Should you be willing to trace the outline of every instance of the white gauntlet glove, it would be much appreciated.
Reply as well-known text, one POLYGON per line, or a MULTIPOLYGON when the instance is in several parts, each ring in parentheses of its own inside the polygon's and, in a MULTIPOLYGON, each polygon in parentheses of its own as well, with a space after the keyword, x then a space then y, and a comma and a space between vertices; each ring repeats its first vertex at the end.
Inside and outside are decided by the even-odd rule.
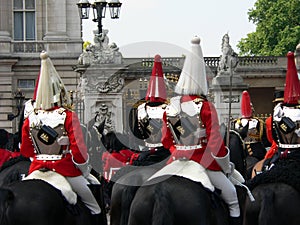
POLYGON ((227 147, 228 152, 227 153, 224 157, 217 157, 212 154, 213 159, 214 158, 221 168, 228 178, 233 172, 235 167, 234 163, 230 162, 229 156, 229 152, 230 152, 228 148, 227 147))
POLYGON ((82 175, 86 178, 88 177, 92 168, 91 167, 89 164, 89 156, 87 159, 85 163, 81 163, 81 164, 75 162, 74 158, 73 157, 72 155, 72 160, 73 162, 76 166, 82 173, 82 175))

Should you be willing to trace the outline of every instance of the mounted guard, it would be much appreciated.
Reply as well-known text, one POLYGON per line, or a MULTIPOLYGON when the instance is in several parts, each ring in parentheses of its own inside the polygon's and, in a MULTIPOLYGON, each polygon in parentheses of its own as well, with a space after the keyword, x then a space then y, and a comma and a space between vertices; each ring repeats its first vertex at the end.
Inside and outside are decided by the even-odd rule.
MULTIPOLYGON (((187 56, 178 82, 175 88, 175 93, 179 95, 170 99, 170 103, 167 108, 164 117, 163 135, 162 142, 166 148, 170 149, 171 155, 167 166, 157 173, 163 174, 165 172, 169 172, 173 174, 176 169, 176 164, 182 164, 179 162, 187 162, 193 171, 189 170, 187 177, 199 180, 202 173, 206 174, 206 180, 210 187, 222 190, 221 196, 228 205, 230 214, 230 225, 242 224, 241 215, 236 191, 234 186, 226 176, 230 176, 234 170, 234 165, 229 162, 229 150, 225 146, 220 131, 217 113, 213 104, 206 99, 208 89, 205 66, 199 37, 194 37, 191 42, 191 52, 187 56), (196 178, 191 174, 198 174, 196 178)), ((181 171, 188 171, 185 167, 181 171)))
POLYGON ((293 157, 299 160, 300 156, 299 150, 300 148, 300 101, 300 85, 299 81, 293 52, 289 52, 287 55, 287 70, 285 87, 284 92, 284 98, 283 102, 279 104, 274 108, 273 117, 273 137, 275 141, 278 145, 278 153, 274 157, 273 164, 278 158, 293 157))
POLYGON ((166 86, 164 81, 162 65, 162 60, 160 55, 155 55, 153 68, 145 98, 145 102, 139 105, 136 112, 136 116, 135 120, 131 124, 131 129, 135 137, 143 140, 140 146, 140 153, 136 154, 132 161, 133 165, 141 165, 157 163, 168 157, 170 155, 168 150, 164 148, 161 142, 162 132, 162 124, 163 115, 165 111, 167 104, 167 95, 166 86))
POLYGON ((72 110, 71 106, 71 102, 66 89, 63 83, 46 52, 40 53, 41 63, 41 69, 38 82, 34 110, 25 119, 22 130, 22 142, 20 151, 23 156, 32 158, 32 162, 29 169, 29 177, 37 175, 40 172, 47 172, 48 174, 52 171, 65 177, 68 182, 76 193, 80 196, 82 200, 90 210, 96 223, 99 219, 99 215, 101 210, 95 198, 87 185, 88 183, 85 178, 90 177, 90 173, 89 158, 82 133, 78 117, 72 110))
POLYGON ((245 209, 246 221, 251 221, 246 224, 260 224, 264 223, 273 224, 298 224, 300 223, 298 210, 293 210, 299 208, 300 196, 300 151, 300 106, 299 102, 300 98, 300 86, 293 52, 287 53, 287 66, 286 79, 284 91, 284 99, 275 106, 272 117, 272 127, 273 139, 278 146, 278 150, 272 158, 270 164, 267 164, 267 169, 253 177, 252 179, 247 181, 247 186, 253 190, 253 195, 258 198, 256 204, 248 204, 246 201, 245 209), (276 214, 277 211, 281 213, 276 214))
POLYGON ((243 128, 247 127, 247 135, 244 139, 245 144, 249 155, 258 158, 259 160, 264 158, 266 152, 265 147, 266 147, 264 143, 270 144, 266 140, 266 134, 265 125, 264 121, 259 118, 253 116, 254 109, 248 91, 243 91, 241 101, 241 118, 233 120, 231 127, 239 133, 243 128))

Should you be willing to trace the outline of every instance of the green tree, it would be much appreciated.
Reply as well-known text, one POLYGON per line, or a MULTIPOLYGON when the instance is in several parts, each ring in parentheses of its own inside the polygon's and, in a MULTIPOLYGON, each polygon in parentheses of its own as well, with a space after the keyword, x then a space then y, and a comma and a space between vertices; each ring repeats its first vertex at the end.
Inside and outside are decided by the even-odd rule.
POLYGON ((294 51, 300 40, 300 0, 257 0, 253 7, 248 12, 248 19, 256 25, 256 31, 248 34, 246 38, 242 38, 238 43, 236 47, 240 50, 239 55, 253 55, 260 56, 258 55, 271 56, 285 56, 288 51, 294 51))

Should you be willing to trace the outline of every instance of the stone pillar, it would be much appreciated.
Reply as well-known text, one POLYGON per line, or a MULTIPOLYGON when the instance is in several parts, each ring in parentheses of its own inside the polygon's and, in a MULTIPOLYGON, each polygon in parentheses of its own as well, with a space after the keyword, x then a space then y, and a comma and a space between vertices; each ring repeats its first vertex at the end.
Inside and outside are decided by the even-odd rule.
POLYGON ((235 72, 235 68, 236 68, 238 64, 238 60, 237 56, 231 56, 228 60, 226 65, 228 69, 219 69, 216 77, 213 78, 212 83, 211 93, 213 93, 214 101, 219 118, 219 123, 225 123, 228 127, 229 120, 240 117, 240 98, 242 91, 247 90, 248 86, 244 82, 242 77, 235 72))
POLYGON ((54 0, 45 0, 47 1, 46 6, 46 21, 47 19, 46 26, 47 24, 46 33, 44 39, 44 40, 48 41, 67 40, 68 40, 67 31, 67 24, 66 19, 67 21, 66 14, 67 16, 66 9, 66 1, 68 0, 58 0, 60 1, 54 0))
POLYGON ((16 130, 16 120, 10 121, 8 119, 8 114, 12 113, 16 113, 15 110, 15 106, 13 102, 12 92, 16 91, 13 86, 13 82, 14 72, 12 71, 12 67, 19 61, 16 59, 0 59, 0 83, 1 95, 0 113, 1 111, 0 118, 1 128, 5 129, 9 132, 15 132, 16 130))
POLYGON ((212 82, 212 87, 210 90, 213 94, 213 99, 216 109, 218 113, 219 119, 220 124, 224 122, 227 127, 228 123, 228 120, 234 118, 238 118, 240 115, 240 105, 241 95, 242 91, 247 90, 248 86, 239 79, 233 79, 233 81, 231 85, 230 84, 230 77, 228 77, 228 82, 220 82, 220 80, 216 77, 215 77, 212 82), (230 101, 230 95, 231 97, 231 104, 230 101), (236 82, 239 81, 241 82, 236 82))
POLYGON ((96 64, 87 68, 85 72, 82 76, 81 85, 81 91, 83 95, 85 105, 84 108, 84 123, 89 124, 95 117, 98 110, 99 112, 99 107, 103 104, 107 105, 108 111, 111 115, 112 126, 115 131, 119 132, 123 132, 123 94, 121 90, 124 84, 124 79, 117 73, 120 69, 124 69, 122 65, 110 64, 96 64))
POLYGON ((0 15, 0 53, 10 53, 11 35, 10 31, 11 31, 11 10, 12 1, 10 0, 3 0, 2 2, 1 0, 0 15))

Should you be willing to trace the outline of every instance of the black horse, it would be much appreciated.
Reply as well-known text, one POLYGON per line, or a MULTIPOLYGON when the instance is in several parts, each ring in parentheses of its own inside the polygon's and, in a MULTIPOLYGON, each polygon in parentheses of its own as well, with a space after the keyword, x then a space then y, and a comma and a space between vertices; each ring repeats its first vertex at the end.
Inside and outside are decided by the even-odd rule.
POLYGON ((31 162, 29 159, 22 156, 18 156, 20 157, 13 158, 9 160, 3 164, 0 170, 0 187, 7 185, 16 181, 21 181, 22 179, 23 178, 28 175, 28 173, 31 162))
POLYGON ((6 149, 13 152, 15 151, 19 151, 19 145, 20 139, 19 132, 14 133, 10 133, 4 129, 0 129, 0 148, 5 149, 6 149))
MULTIPOLYGON (((162 159, 160 163, 149 166, 138 168, 140 167, 125 168, 119 172, 122 174, 115 174, 120 177, 115 177, 116 182, 113 187, 112 195, 111 200, 111 225, 123 225, 128 224, 129 211, 132 200, 136 198, 135 195, 140 186, 151 176, 165 165, 167 159, 165 160, 162 159)), ((245 150, 243 147, 243 142, 241 137, 237 132, 231 131, 229 134, 230 136, 228 145, 231 150, 231 156, 236 166, 236 169, 244 176, 246 172, 245 157, 245 150)), ((226 128, 222 126, 221 131, 224 136, 224 139, 226 139, 225 133, 226 128)))
POLYGON ((26 180, 26 181, 11 183, 4 188, 0 188, 0 224, 11 225, 75 225, 73 224, 81 225, 83 224, 88 225, 92 225, 92 217, 87 207, 80 201, 74 206, 67 203, 60 191, 49 184, 41 180, 26 180))
POLYGON ((283 225, 288 224, 293 225, 300 224, 299 210, 300 206, 300 165, 299 154, 296 149, 291 155, 276 162, 273 168, 257 175, 246 183, 249 188, 253 190, 253 195, 256 200, 255 202, 250 202, 246 201, 245 210, 245 225, 250 225, 254 224, 265 225, 269 224, 276 225, 283 225))
MULTIPOLYGON (((42 225, 59 224, 65 225, 70 224, 76 224, 80 225, 84 223, 92 225, 92 217, 89 210, 79 199, 77 205, 69 205, 59 190, 47 183, 41 180, 29 180, 21 181, 28 173, 31 161, 28 159, 21 156, 16 158, 13 158, 3 164, 0 171, 0 224, 11 225, 30 225, 38 224, 42 225)), ((103 212, 100 219, 103 225, 107 224, 105 209, 103 202, 102 189, 92 185, 91 188, 103 212)))
POLYGON ((253 225, 257 224, 262 225, 287 225, 285 224, 294 225, 300 225, 299 207, 300 209, 300 192, 290 185, 283 183, 269 183, 259 185, 252 191, 255 201, 253 202, 246 200, 245 206, 244 219, 244 225, 253 225))
POLYGON ((139 187, 149 178, 156 172, 165 165, 165 161, 147 166, 127 166, 120 169, 113 177, 111 181, 112 189, 111 195, 110 218, 110 225, 128 225, 128 220, 129 212, 131 203, 135 196, 135 194, 139 187))
MULTIPOLYGON (((164 225, 168 224, 179 225, 228 225, 229 217, 229 211, 227 206, 221 199, 218 194, 207 189, 201 184, 179 176, 168 176, 166 177, 159 177, 147 182, 137 190, 135 197, 131 204, 129 219, 128 225, 136 225, 140 224, 147 225, 164 225)), ((246 192, 241 190, 240 197, 242 203, 246 197, 246 192)))
MULTIPOLYGON (((65 224, 63 225, 72 224, 94 224, 95 217, 92 217, 88 208, 79 199, 77 205, 71 205, 65 200, 60 191, 42 180, 31 180, 21 181, 22 178, 28 174, 31 161, 21 156, 16 158, 13 158, 3 164, 0 171, 0 215, 0 224, 10 225, 19 224, 33 224, 48 224, 65 224), (24 207, 24 205, 29 203, 32 207, 24 207), (35 216, 36 213, 41 216, 35 216), (16 214, 16 218, 12 216, 16 214), (24 219, 24 215, 26 215, 26 219, 24 219)), ((103 194, 103 187, 99 185, 91 185, 90 187, 95 196, 102 211, 100 220, 102 225, 107 224, 107 220, 103 194)), ((99 179, 99 174, 93 169, 92 174, 99 179)))

